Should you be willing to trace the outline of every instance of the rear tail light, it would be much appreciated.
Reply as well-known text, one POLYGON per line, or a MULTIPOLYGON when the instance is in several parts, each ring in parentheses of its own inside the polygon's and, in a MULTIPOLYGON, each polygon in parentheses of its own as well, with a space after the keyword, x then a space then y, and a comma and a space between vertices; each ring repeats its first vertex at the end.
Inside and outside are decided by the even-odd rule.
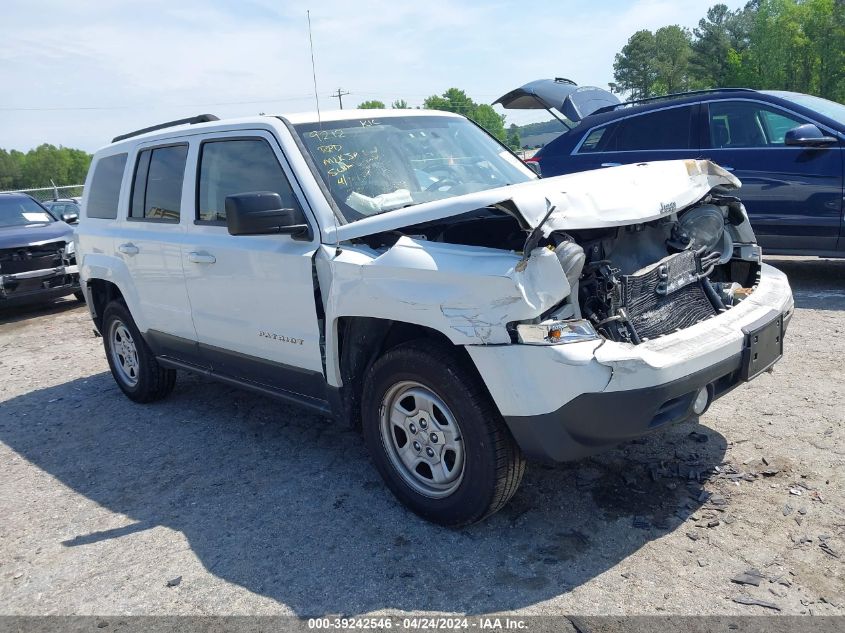
POLYGON ((532 158, 527 158, 523 160, 526 165, 539 176, 541 176, 541 168, 539 158, 531 157, 532 158))

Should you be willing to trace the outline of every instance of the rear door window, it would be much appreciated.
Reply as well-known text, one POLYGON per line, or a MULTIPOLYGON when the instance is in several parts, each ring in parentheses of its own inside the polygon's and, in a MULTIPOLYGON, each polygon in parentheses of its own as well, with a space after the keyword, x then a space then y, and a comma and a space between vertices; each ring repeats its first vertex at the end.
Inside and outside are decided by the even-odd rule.
POLYGON ((90 188, 86 193, 87 201, 87 218, 116 219, 122 180, 127 159, 127 154, 123 153, 104 157, 98 160, 95 166, 90 188))
POLYGON ((630 117, 590 130, 577 153, 638 151, 661 150, 681 150, 697 148, 697 144, 692 141, 695 135, 693 128, 693 105, 660 110, 630 117))
POLYGON ((270 145, 261 138, 205 141, 201 146, 198 189, 197 221, 205 223, 226 223, 225 198, 234 194, 252 192, 273 192, 279 194, 284 208, 299 208, 290 185, 270 145))
POLYGON ((137 219, 178 222, 180 217, 183 182, 188 149, 187 145, 176 145, 142 150, 139 154, 134 175, 131 204, 129 215, 130 219, 137 219))

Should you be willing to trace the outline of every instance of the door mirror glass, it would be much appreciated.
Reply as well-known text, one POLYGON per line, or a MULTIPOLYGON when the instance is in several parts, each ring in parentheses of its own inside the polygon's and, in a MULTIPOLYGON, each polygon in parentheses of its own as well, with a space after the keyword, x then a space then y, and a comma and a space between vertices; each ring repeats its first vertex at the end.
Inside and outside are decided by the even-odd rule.
POLYGON ((225 201, 226 220, 228 231, 231 235, 291 234, 294 238, 311 239, 310 227, 305 223, 300 211, 295 208, 283 208, 280 194, 273 192, 246 192, 226 196, 225 201))
POLYGON ((792 146, 818 147, 836 143, 837 139, 834 137, 825 135, 815 124, 802 124, 787 131, 784 139, 785 145, 792 146))

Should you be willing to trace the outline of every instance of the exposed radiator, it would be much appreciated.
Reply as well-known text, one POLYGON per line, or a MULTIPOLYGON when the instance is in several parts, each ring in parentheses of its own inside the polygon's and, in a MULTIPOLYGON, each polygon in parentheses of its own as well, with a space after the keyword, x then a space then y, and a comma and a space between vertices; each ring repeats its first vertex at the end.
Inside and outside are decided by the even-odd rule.
POLYGON ((631 275, 621 276, 612 296, 612 314, 625 315, 628 323, 639 340, 652 339, 695 324, 715 315, 717 311, 708 296, 706 287, 709 261, 693 251, 684 251, 665 258, 654 264, 631 275))

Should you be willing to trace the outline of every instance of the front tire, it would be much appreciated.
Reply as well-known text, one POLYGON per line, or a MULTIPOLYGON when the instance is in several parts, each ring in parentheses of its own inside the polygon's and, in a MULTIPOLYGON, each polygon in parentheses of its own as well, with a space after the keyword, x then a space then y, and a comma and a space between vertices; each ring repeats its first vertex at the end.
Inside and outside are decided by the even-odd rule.
POLYGON ((144 341, 127 308, 122 302, 114 301, 106 306, 103 315, 103 337, 105 352, 113 377, 124 394, 132 400, 139 403, 147 403, 162 399, 171 393, 175 385, 177 371, 161 367, 144 341))
POLYGON ((369 371, 365 383, 362 411, 364 437, 373 460, 388 487, 403 504, 422 517, 442 525, 455 527, 477 522, 501 509, 516 491, 524 473, 524 459, 483 384, 467 360, 448 347, 428 341, 413 341, 390 350, 375 362, 369 371))

